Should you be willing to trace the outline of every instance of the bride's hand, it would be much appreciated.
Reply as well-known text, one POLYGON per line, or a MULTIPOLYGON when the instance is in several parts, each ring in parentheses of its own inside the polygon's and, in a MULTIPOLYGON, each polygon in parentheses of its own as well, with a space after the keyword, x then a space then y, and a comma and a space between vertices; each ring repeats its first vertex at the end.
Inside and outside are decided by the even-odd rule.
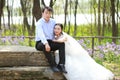
POLYGON ((63 40, 63 41, 67 41, 67 40, 66 36, 63 40))
POLYGON ((67 37, 64 37, 57 40, 52 40, 55 42, 63 43, 63 42, 67 41, 67 37))

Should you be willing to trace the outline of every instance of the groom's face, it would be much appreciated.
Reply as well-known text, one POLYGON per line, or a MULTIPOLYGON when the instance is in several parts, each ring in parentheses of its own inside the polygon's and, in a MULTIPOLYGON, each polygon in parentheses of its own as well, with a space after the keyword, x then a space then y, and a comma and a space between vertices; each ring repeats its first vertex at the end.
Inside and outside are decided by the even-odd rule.
POLYGON ((46 8, 42 14, 44 19, 48 22, 51 16, 52 12, 47 10, 46 8))

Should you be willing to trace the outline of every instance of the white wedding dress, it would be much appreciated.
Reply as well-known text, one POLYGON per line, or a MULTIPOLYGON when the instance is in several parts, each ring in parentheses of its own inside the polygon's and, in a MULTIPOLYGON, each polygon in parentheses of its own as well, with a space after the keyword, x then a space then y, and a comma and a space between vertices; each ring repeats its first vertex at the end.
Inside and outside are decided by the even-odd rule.
MULTIPOLYGON (((82 47, 75 39, 68 35, 69 34, 64 33, 65 36, 67 36, 67 41, 65 43, 65 48, 66 58, 65 67, 67 71, 67 74, 64 74, 67 80, 113 80, 114 74, 109 70, 99 64, 95 62, 95 60, 90 57, 92 56, 89 56, 88 52, 83 48, 82 47)), ((57 54, 56 59, 57 57, 56 62, 60 61, 58 59, 58 55, 57 54)))

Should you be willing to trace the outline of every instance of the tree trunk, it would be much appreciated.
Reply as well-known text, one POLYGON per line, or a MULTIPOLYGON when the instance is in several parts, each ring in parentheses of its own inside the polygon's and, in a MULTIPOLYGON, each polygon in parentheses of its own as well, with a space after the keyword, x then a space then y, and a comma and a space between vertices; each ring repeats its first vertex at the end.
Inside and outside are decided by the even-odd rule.
POLYGON ((105 23, 106 25, 105 20, 106 20, 105 17, 106 5, 106 0, 104 0, 103 9, 103 23, 102 32, 102 36, 104 36, 105 26, 106 26, 105 23))
POLYGON ((66 0, 65 3, 64 16, 65 14, 64 21, 64 29, 65 31, 66 21, 67 16, 68 12, 67 10, 68 8, 68 0, 66 0))
POLYGON ((24 18, 23 19, 24 26, 27 27, 28 33, 30 37, 32 35, 31 31, 30 26, 28 23, 28 21, 27 16, 28 18, 27 13, 28 11, 29 13, 28 9, 28 5, 25 5, 29 2, 23 0, 19 0, 21 1, 21 4, 23 15, 24 18))
POLYGON ((116 11, 117 15, 117 25, 116 25, 118 32, 117 33, 117 37, 119 33, 118 27, 119 19, 120 19, 119 14, 119 0, 117 0, 117 13, 116 11))
POLYGON ((33 0, 33 7, 32 11, 34 18, 35 16, 36 21, 38 21, 42 16, 42 14, 40 6, 40 1, 38 0, 33 0))
POLYGON ((94 0, 93 2, 94 6, 93 4, 94 13, 94 17, 95 15, 94 19, 94 23, 95 21, 94 26, 97 27, 97 20, 96 16, 97 18, 96 13, 96 8, 98 8, 94 5, 96 5, 96 0, 94 0))
POLYGON ((93 31, 93 27, 92 23, 93 19, 92 18, 93 14, 92 16, 93 11, 92 13, 93 10, 92 5, 93 5, 93 1, 91 1, 90 8, 91 20, 90 28, 91 26, 90 30, 90 34, 93 35, 94 34, 93 31))
POLYGON ((31 32, 32 32, 34 36, 35 34, 35 26, 34 15, 32 18, 32 28, 31 32))
POLYGON ((74 28, 74 36, 76 36, 77 31, 77 27, 76 18, 77 10, 78 0, 76 0, 75 3, 75 10, 74 15, 75 19, 74 28))
POLYGON ((10 30, 10 9, 9 4, 9 0, 7 0, 7 6, 8 18, 8 27, 10 30))
POLYGON ((0 31, 2 29, 1 26, 1 19, 3 12, 3 8, 5 5, 5 0, 0 0, 0 31))
MULTIPOLYGON (((30 12, 30 6, 31 6, 28 0, 20 0, 23 14, 24 20, 23 18, 24 25, 27 29, 29 37, 30 36, 31 36, 35 33, 31 31, 33 30, 30 29, 32 29, 29 24, 28 21, 27 17, 29 17, 26 15, 30 15, 27 13, 30 12), (26 4, 27 4, 27 5, 26 6, 26 4)), ((31 46, 31 39, 29 39, 29 46, 31 46)))
MULTIPOLYGON (((52 9, 53 7, 54 3, 55 5, 56 0, 52 1, 54 0, 50 0, 50 5, 49 5, 52 9)), ((53 18, 53 13, 52 16, 53 18)))
POLYGON ((45 6, 46 6, 45 2, 43 1, 45 0, 41 0, 42 4, 45 6))
POLYGON ((71 10, 72 0, 70 0, 70 12, 69 21, 68 25, 69 23, 67 33, 70 34, 70 31, 71 27, 70 29, 71 23, 71 10))
POLYGON ((101 5, 100 1, 101 0, 99 0, 98 5, 98 36, 101 36, 101 16, 100 11, 101 13, 100 8, 100 3, 101 5))
MULTIPOLYGON (((112 21, 112 37, 117 37, 117 31, 118 33, 115 21, 115 0, 111 0, 111 9, 112 21)), ((116 42, 116 39, 111 40, 114 42, 116 42)))
POLYGON ((11 23, 13 26, 13 12, 14 14, 13 9, 14 4, 13 6, 14 0, 12 0, 12 5, 10 10, 11 14, 10 16, 11 18, 11 23))
POLYGON ((56 0, 50 0, 50 7, 54 8, 53 7, 55 3, 56 1, 56 0))

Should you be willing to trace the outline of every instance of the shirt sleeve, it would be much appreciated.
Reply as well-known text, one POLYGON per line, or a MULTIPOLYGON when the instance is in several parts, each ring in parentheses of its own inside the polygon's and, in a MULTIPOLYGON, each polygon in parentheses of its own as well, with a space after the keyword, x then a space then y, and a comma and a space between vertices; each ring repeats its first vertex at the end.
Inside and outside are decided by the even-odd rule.
POLYGON ((40 39, 43 44, 48 43, 44 33, 43 30, 42 26, 42 22, 38 21, 36 24, 36 30, 37 34, 36 32, 38 38, 40 39))

